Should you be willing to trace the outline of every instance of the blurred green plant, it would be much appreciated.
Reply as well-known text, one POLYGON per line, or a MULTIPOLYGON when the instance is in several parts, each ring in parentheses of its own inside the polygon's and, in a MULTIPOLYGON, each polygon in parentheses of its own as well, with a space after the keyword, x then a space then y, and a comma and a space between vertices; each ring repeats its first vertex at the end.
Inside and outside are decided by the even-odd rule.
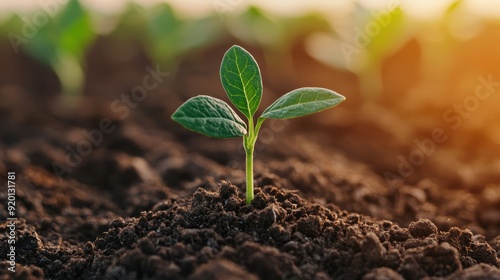
MULTIPOLYGON (((452 64, 453 49, 465 38, 460 38, 453 33, 450 27, 453 22, 464 22, 469 23, 467 27, 462 25, 459 29, 461 37, 468 33, 467 37, 472 33, 466 29, 475 29, 476 25, 466 21, 467 16, 463 4, 464 0, 456 0, 451 2, 438 19, 428 22, 420 23, 418 26, 422 29, 416 34, 416 38, 422 47, 422 67, 421 72, 422 78, 426 83, 436 85, 446 78, 442 77, 451 71, 452 64)), ((468 20, 473 17, 469 16, 468 20)))
POLYGON ((148 24, 147 13, 146 9, 141 5, 134 2, 128 2, 125 8, 118 17, 118 22, 116 26, 112 31, 111 35, 115 37, 125 37, 129 39, 137 39, 142 42, 146 42, 148 39, 148 35, 147 28, 148 24))
POLYGON ((189 99, 174 112, 172 119, 188 129, 210 137, 219 138, 226 138, 243 137, 243 145, 246 155, 246 201, 249 205, 254 198, 253 155, 259 131, 264 121, 269 118, 274 119, 285 119, 294 118, 316 113, 333 107, 344 101, 345 97, 333 91, 322 88, 300 88, 283 95, 265 110, 254 125, 254 116, 261 102, 263 89, 262 81, 259 66, 251 54, 239 46, 235 45, 226 52, 223 58, 220 69, 221 82, 228 97, 232 103, 248 119, 248 126, 227 103, 219 99, 204 95, 197 96, 189 99))
POLYGON ((220 20, 215 14, 195 19, 183 19, 178 16, 169 4, 161 3, 149 10, 147 14, 147 23, 149 34, 148 50, 155 61, 161 64, 167 69, 174 70, 182 59, 193 52, 208 46, 218 41, 223 34, 220 20))
POLYGON ((413 34, 412 30, 407 23, 407 17, 399 6, 375 12, 369 10, 358 4, 358 9, 354 11, 351 24, 340 26, 334 26, 335 32, 331 33, 316 34, 311 37, 309 51, 312 56, 325 63, 334 67, 350 71, 356 74, 358 77, 362 93, 368 97, 377 96, 381 93, 383 88, 382 81, 382 62, 385 59, 403 46, 411 38, 413 34))
MULTIPOLYGON (((49 65, 56 73, 61 83, 63 97, 66 104, 74 103, 75 98, 83 91, 84 77, 83 64, 85 53, 95 37, 92 27, 90 16, 84 9, 77 0, 69 0, 67 4, 62 8, 60 12, 52 16, 46 12, 44 15, 47 19, 45 24, 41 24, 37 26, 32 23, 34 34, 25 40, 21 46, 28 54, 40 61, 49 65)), ((30 23, 24 22, 25 25, 30 23)))
POLYGON ((225 15, 225 25, 230 34, 246 44, 263 49, 266 62, 271 72, 278 73, 283 76, 283 79, 288 79, 293 75, 292 52, 292 48, 295 42, 305 36, 309 32, 314 31, 327 30, 329 25, 325 17, 317 13, 308 13, 301 16, 283 17, 268 14, 260 8, 255 6, 251 6, 241 14, 225 15))
POLYGON ((8 16, 2 20, 0 20, 0 36, 8 38, 10 32, 11 36, 12 36, 12 31, 15 30, 21 30, 22 21, 18 15, 14 14, 8 16))

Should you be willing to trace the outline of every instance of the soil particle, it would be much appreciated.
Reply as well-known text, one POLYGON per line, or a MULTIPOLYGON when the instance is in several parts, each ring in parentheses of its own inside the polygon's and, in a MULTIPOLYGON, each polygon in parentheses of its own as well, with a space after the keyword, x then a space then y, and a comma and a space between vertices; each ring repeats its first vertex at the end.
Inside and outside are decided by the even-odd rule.
POLYGON ((497 236, 497 237, 490 241, 489 243, 492 247, 495 251, 496 249, 497 258, 500 258, 500 236, 497 236))
POLYGON ((403 247, 406 249, 418 248, 428 246, 435 246, 438 244, 436 240, 432 238, 418 239, 412 239, 414 238, 406 240, 403 244, 403 247))
POLYGON ((485 264, 479 264, 472 267, 463 270, 453 276, 453 279, 460 280, 481 280, 485 279, 492 280, 500 280, 500 273, 499 269, 489 265, 485 264))
POLYGON ((372 232, 366 233, 366 239, 362 241, 361 245, 361 249, 363 253, 364 260, 368 263, 372 263, 375 265, 379 265, 383 263, 385 259, 386 255, 386 250, 381 243, 378 237, 372 232))
POLYGON ((439 231, 435 224, 433 224, 430 220, 426 219, 420 219, 420 220, 410 223, 409 228, 410 233, 413 237, 420 238, 424 238, 433 234, 435 234, 439 231))
POLYGON ((316 216, 310 216, 302 218, 301 218, 297 221, 298 227, 298 231, 304 234, 309 237, 313 237, 312 238, 320 236, 322 233, 323 222, 322 219, 316 216))
POLYGON ((450 275, 456 271, 460 270, 462 266, 459 257, 459 255, 456 249, 447 243, 442 243, 437 246, 429 246, 424 249, 422 254, 420 258, 420 262, 421 266, 426 270, 427 275, 441 277, 450 275))
POLYGON ((189 279, 190 280, 216 280, 220 279, 235 280, 258 280, 259 278, 253 274, 248 272, 243 268, 234 263, 227 260, 217 260, 201 265, 189 279))
POLYGON ((283 278, 283 276, 292 271, 293 261, 292 256, 286 253, 280 253, 277 249, 265 246, 252 242, 246 241, 238 251, 238 256, 243 259, 248 270, 254 272, 262 279, 278 280, 283 278))
POLYGON ((408 229, 404 228, 401 228, 397 225, 393 225, 390 230, 391 241, 396 241, 403 242, 409 239, 410 238, 410 234, 408 229))
POLYGON ((382 267, 374 269, 367 274, 363 277, 363 280, 404 280, 404 278, 399 274, 395 271, 389 268, 385 267, 382 267))
POLYGON ((16 271, 12 274, 12 272, 7 270, 8 265, 6 261, 2 261, 0 265, 1 266, 0 271, 0 279, 4 280, 5 279, 19 279, 32 280, 45 279, 45 276, 43 270, 39 267, 34 265, 24 266, 17 265, 16 267, 16 271), (11 276, 11 278, 8 277, 11 276))
POLYGON ((477 243, 475 242, 470 245, 471 248, 469 253, 469 257, 470 256, 478 262, 483 263, 489 264, 497 267, 500 266, 499 260, 498 260, 497 256, 497 252, 487 243, 477 243))
POLYGON ((402 263, 398 271, 405 279, 411 279, 409 280, 417 279, 421 279, 427 276, 425 272, 420 266, 414 256, 410 255, 406 255, 403 259, 402 263))
POLYGON ((291 238, 292 234, 291 230, 286 228, 281 225, 273 225, 273 226, 269 228, 269 234, 273 239, 275 241, 282 244, 287 243, 291 238))
POLYGON ((146 237, 144 237, 138 240, 138 245, 142 252, 147 255, 151 255, 155 253, 155 247, 150 238, 146 237))

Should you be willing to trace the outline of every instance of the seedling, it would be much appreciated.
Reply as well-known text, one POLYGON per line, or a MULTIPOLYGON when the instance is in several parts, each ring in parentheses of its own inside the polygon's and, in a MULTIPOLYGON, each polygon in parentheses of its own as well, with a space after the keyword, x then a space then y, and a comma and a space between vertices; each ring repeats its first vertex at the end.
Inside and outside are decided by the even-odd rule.
POLYGON ((188 129, 210 137, 219 138, 226 138, 243 137, 243 145, 246 155, 246 201, 249 205, 254 198, 253 189, 254 184, 253 177, 253 154, 259 131, 264 121, 269 118, 274 119, 286 119, 299 117, 319 112, 337 105, 345 99, 345 97, 333 91, 322 88, 309 87, 296 89, 282 96, 266 109, 254 124, 254 116, 260 104, 263 89, 260 71, 257 63, 250 53, 241 47, 235 45, 226 52, 221 63, 220 74, 222 85, 230 100, 236 107, 248 120, 248 126, 227 103, 219 99, 204 95, 200 95, 189 99, 174 112, 172 119, 188 129))
POLYGON ((57 75, 61 83, 64 101, 66 106, 74 106, 75 98, 78 98, 83 88, 84 78, 84 72, 83 68, 85 53, 88 47, 94 40, 97 37, 93 30, 90 15, 83 7, 78 0, 69 0, 62 10, 52 17, 48 14, 41 13, 46 17, 46 22, 43 24, 36 25, 38 12, 32 18, 32 22, 28 23, 24 23, 24 27, 31 29, 34 34, 27 37, 21 37, 12 32, 10 39, 12 44, 16 49, 20 46, 29 54, 36 59, 52 67, 52 68, 57 75))
POLYGON ((167 69, 174 69, 179 66, 180 58, 212 44, 220 38, 223 30, 219 19, 214 15, 193 19, 180 17, 174 10, 172 6, 166 3, 162 3, 155 6, 146 14, 148 34, 147 49, 153 58, 160 63, 167 69))
POLYGON ((357 75, 361 91, 366 97, 376 97, 381 95, 383 89, 382 72, 382 64, 386 59, 404 46, 408 41, 414 37, 413 30, 408 24, 408 17, 400 6, 375 12, 357 3, 352 18, 352 25, 341 25, 335 26, 335 34, 330 34, 325 36, 319 35, 312 37, 310 54, 317 59, 336 68, 342 69, 353 72, 357 75), (371 32, 370 28, 375 25, 382 27, 376 32, 371 32), (353 29, 357 32, 352 34, 353 29))
POLYGON ((286 84, 288 79, 293 79, 294 67, 292 61, 292 48, 296 42, 306 37, 319 31, 326 31, 331 29, 329 21, 324 16, 317 13, 307 13, 300 16, 278 16, 265 11, 265 10, 256 6, 249 6, 246 11, 241 13, 227 14, 224 19, 225 26, 231 35, 240 41, 253 46, 258 46, 263 50, 264 58, 267 63, 270 72, 275 72, 280 75, 273 77, 286 84))

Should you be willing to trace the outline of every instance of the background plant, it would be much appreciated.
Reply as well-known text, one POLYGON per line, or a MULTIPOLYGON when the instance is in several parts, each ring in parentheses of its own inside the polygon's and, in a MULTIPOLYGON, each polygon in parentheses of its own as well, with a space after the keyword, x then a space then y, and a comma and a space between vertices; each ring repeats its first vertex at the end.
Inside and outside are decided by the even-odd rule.
POLYGON ((302 15, 287 16, 272 14, 257 6, 249 6, 246 10, 240 13, 225 16, 225 27, 230 35, 250 46, 263 49, 266 64, 270 71, 276 73, 275 79, 285 83, 288 79, 293 79, 294 69, 292 50, 293 46, 310 32, 315 31, 325 31, 329 30, 329 25, 327 20, 323 15, 313 12, 309 12, 302 15))
MULTIPOLYGON (((49 18, 46 24, 38 27, 34 36, 29 39, 27 43, 22 45, 26 52, 38 60, 49 65, 56 73, 61 83, 62 91, 65 95, 68 102, 71 97, 77 96, 81 93, 85 79, 84 72, 84 57, 86 52, 96 36, 93 30, 90 15, 81 5, 77 0, 70 0, 53 18, 49 18)), ((51 15, 46 14, 47 18, 51 15)))
POLYGON ((233 46, 225 54, 221 64, 220 71, 221 82, 228 97, 233 104, 248 120, 247 125, 226 102, 206 95, 197 96, 188 100, 177 109, 171 118, 188 129, 210 137, 221 138, 243 137, 243 145, 246 155, 246 200, 249 205, 253 199, 253 154, 259 131, 264 121, 269 118, 278 119, 286 119, 299 117, 319 112, 337 105, 345 99, 345 97, 328 89, 307 87, 294 90, 282 96, 267 108, 258 119, 254 121, 254 116, 261 102, 263 89, 260 69, 251 54, 239 46, 233 46))
POLYGON ((174 69, 177 65, 184 54, 209 46, 220 39, 222 32, 219 18, 214 14, 195 19, 184 19, 178 16, 170 5, 163 3, 157 5, 147 13, 148 22, 149 46, 148 50, 152 57, 168 69, 174 69))
POLYGON ((408 26, 407 17, 400 6, 390 9, 385 9, 373 14, 361 5, 357 4, 349 23, 339 26, 333 26, 333 30, 329 32, 319 32, 310 37, 310 54, 317 59, 336 68, 355 73, 358 78, 361 91, 366 97, 378 97, 383 92, 382 75, 382 64, 385 59, 397 51, 412 38, 413 30, 408 26))

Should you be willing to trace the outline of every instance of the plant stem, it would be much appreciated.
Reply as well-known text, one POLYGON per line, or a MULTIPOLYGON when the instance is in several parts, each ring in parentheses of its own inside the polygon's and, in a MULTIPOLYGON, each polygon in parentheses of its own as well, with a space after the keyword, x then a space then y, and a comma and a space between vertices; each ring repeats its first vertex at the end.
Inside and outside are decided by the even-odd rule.
POLYGON ((66 55, 60 54, 55 62, 52 63, 52 66, 58 77, 60 81, 61 85, 61 97, 63 109, 67 109, 70 110, 74 109, 82 97, 83 86, 84 82, 84 73, 82 67, 76 58, 66 55))
POLYGON ((253 167, 253 159, 254 145, 251 145, 251 147, 247 149, 245 146, 246 158, 246 201, 247 205, 250 205, 252 200, 254 199, 254 188, 253 167))
POLYGON ((253 165, 253 155, 256 141, 257 141, 258 134, 262 124, 265 120, 265 118, 259 118, 255 127, 253 125, 253 119, 249 119, 249 130, 247 135, 243 136, 243 145, 245 150, 246 158, 246 202, 249 206, 254 198, 254 188, 253 165))

